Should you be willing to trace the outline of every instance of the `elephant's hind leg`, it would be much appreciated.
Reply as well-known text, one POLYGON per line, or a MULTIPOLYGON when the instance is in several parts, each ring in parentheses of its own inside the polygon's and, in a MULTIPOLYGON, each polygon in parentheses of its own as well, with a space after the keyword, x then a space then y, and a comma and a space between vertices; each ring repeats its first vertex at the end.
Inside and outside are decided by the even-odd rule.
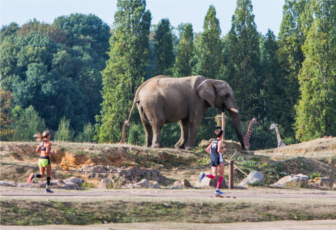
POLYGON ((152 127, 149 122, 144 112, 143 113, 143 108, 140 108, 140 115, 143 126, 145 131, 146 139, 146 147, 151 147, 152 145, 153 134, 152 127))
POLYGON ((185 145, 188 139, 189 125, 189 118, 185 118, 187 119, 180 120, 179 122, 181 130, 181 136, 179 140, 175 145, 175 148, 182 149, 186 148, 185 147, 185 145))

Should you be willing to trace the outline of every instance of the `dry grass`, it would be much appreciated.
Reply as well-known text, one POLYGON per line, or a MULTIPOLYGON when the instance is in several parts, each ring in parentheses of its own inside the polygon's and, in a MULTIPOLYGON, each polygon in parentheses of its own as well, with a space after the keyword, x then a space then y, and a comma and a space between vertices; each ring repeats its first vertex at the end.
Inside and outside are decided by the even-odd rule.
POLYGON ((14 199, 16 200, 0 200, 2 211, 7 215, 2 215, 1 222, 2 225, 10 225, 14 224, 19 225, 66 224, 80 225, 93 224, 97 224, 106 222, 110 223, 151 222, 177 222, 200 223, 222 223, 267 221, 290 220, 307 220, 330 219, 336 219, 336 202, 299 202, 292 198, 286 202, 261 200, 257 201, 229 200, 219 202, 197 201, 176 201, 166 198, 165 200, 157 201, 149 201, 139 200, 135 201, 123 200, 109 200, 73 202, 65 201, 56 201, 50 198, 46 201, 26 200, 14 199))

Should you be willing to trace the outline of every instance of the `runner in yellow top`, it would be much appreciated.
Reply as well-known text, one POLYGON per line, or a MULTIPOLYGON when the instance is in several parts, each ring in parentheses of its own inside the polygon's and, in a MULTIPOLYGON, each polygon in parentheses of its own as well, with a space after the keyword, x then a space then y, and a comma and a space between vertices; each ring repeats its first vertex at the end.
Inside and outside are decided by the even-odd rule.
POLYGON ((50 135, 49 131, 44 131, 43 134, 38 133, 34 135, 35 136, 37 141, 42 141, 42 142, 35 151, 41 154, 38 163, 38 165, 40 169, 40 174, 37 174, 31 173, 27 179, 27 182, 30 183, 34 177, 39 178, 43 178, 45 169, 46 169, 47 173, 47 178, 46 193, 53 193, 50 189, 51 169, 50 153, 51 154, 56 154, 55 152, 51 152, 51 148, 50 135))

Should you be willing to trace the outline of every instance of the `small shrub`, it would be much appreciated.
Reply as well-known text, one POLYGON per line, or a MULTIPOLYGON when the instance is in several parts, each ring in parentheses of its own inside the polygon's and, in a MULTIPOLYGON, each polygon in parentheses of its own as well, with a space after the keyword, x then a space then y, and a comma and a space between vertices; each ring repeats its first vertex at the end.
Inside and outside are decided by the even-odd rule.
POLYGON ((74 133, 70 128, 70 120, 66 120, 65 116, 60 122, 59 126, 54 139, 60 141, 72 141, 73 139, 74 133))

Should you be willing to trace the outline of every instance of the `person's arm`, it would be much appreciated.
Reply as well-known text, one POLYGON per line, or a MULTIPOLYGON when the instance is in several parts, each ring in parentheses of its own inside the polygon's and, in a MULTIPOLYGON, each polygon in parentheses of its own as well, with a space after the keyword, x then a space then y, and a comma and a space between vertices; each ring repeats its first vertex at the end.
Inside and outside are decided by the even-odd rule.
POLYGON ((41 147, 41 144, 37 147, 36 152, 38 153, 42 152, 40 151, 41 147))
POLYGON ((54 152, 49 151, 51 150, 51 143, 49 142, 47 147, 46 148, 46 153, 50 154, 48 153, 53 154, 57 154, 54 152))
POLYGON ((210 143, 210 144, 206 149, 206 153, 207 151, 210 155, 211 151, 211 147, 212 143, 210 143))
POLYGON ((226 151, 226 148, 223 148, 222 150, 222 144, 223 144, 221 139, 218 143, 217 151, 220 153, 222 153, 226 151))

